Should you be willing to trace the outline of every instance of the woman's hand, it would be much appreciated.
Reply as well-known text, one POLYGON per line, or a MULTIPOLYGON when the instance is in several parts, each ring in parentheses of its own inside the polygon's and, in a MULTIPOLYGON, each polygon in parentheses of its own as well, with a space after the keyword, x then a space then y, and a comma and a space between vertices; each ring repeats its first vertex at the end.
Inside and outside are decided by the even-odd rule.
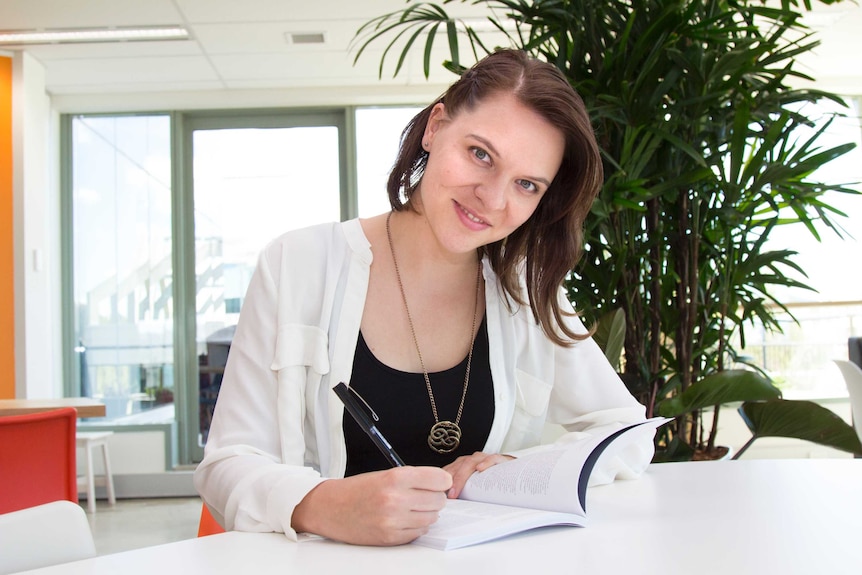
POLYGON ((452 477, 442 469, 431 467, 399 467, 382 471, 361 474, 347 478, 324 481, 307 494, 293 512, 291 525, 298 532, 308 532, 349 543, 367 545, 397 545, 407 543, 426 533, 429 526, 438 520, 440 510, 445 506, 446 492, 452 485, 452 477))
POLYGON ((443 468, 451 474, 452 478, 452 486, 448 492, 448 497, 452 499, 458 498, 468 478, 476 471, 483 471, 497 464, 513 459, 515 457, 499 454, 492 454, 481 452, 476 452, 469 456, 462 456, 443 468))

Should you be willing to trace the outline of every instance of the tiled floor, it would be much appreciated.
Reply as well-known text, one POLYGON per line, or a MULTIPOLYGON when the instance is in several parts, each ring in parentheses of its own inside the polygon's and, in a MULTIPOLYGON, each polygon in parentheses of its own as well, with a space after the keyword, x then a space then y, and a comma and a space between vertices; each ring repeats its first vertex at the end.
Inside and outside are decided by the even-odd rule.
MULTIPOLYGON (((104 500, 98 500, 96 514, 87 514, 94 538, 97 554, 103 555, 196 537, 201 508, 201 499, 193 498, 134 499, 119 499, 113 507, 104 500)), ((86 511, 86 500, 81 504, 86 511)))

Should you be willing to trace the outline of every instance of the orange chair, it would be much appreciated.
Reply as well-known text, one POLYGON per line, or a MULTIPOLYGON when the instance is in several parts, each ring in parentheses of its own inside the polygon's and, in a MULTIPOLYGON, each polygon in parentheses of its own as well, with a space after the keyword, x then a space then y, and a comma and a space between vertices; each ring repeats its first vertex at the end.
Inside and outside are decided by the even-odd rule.
POLYGON ((76 459, 76 432, 77 414, 75 408, 63 408, 55 410, 30 414, 0 417, 0 513, 15 511, 58 500, 78 501, 76 459))
POLYGON ((205 504, 202 504, 202 508, 199 525, 198 537, 201 537, 225 532, 225 530, 215 519, 210 512, 205 504))

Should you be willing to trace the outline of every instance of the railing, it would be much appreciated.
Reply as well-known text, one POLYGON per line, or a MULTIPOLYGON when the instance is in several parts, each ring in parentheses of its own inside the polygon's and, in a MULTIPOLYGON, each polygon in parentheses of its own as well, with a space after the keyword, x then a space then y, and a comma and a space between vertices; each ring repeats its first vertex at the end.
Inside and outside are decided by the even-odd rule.
POLYGON ((847 391, 840 373, 834 364, 833 359, 846 359, 848 355, 848 337, 862 335, 862 301, 845 301, 841 302, 817 302, 795 303, 786 305, 798 322, 780 310, 776 311, 784 333, 770 333, 758 326, 746 327, 746 347, 741 350, 753 363, 765 369, 784 392, 785 397, 796 398, 824 399, 847 396, 847 391))

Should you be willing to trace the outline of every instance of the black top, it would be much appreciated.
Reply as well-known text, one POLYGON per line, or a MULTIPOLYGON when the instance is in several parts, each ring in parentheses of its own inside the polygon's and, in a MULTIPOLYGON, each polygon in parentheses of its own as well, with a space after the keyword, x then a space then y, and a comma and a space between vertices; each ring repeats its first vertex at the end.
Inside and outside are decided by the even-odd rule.
MULTIPOLYGON (((435 422, 423 374, 398 371, 380 362, 369 349, 360 332, 349 386, 363 398, 379 417, 376 426, 407 465, 444 466, 460 456, 482 451, 490 431, 495 409, 489 354, 486 319, 483 319, 475 339, 469 382, 463 410, 459 425, 462 431, 461 443, 454 451, 444 454, 436 453, 427 443, 428 435, 435 422)), ((345 410, 343 418, 343 426, 347 452, 346 476, 390 468, 390 464, 345 410)), ((461 398, 467 361, 466 357, 458 365, 445 371, 429 374, 439 419, 455 422, 461 398)))

